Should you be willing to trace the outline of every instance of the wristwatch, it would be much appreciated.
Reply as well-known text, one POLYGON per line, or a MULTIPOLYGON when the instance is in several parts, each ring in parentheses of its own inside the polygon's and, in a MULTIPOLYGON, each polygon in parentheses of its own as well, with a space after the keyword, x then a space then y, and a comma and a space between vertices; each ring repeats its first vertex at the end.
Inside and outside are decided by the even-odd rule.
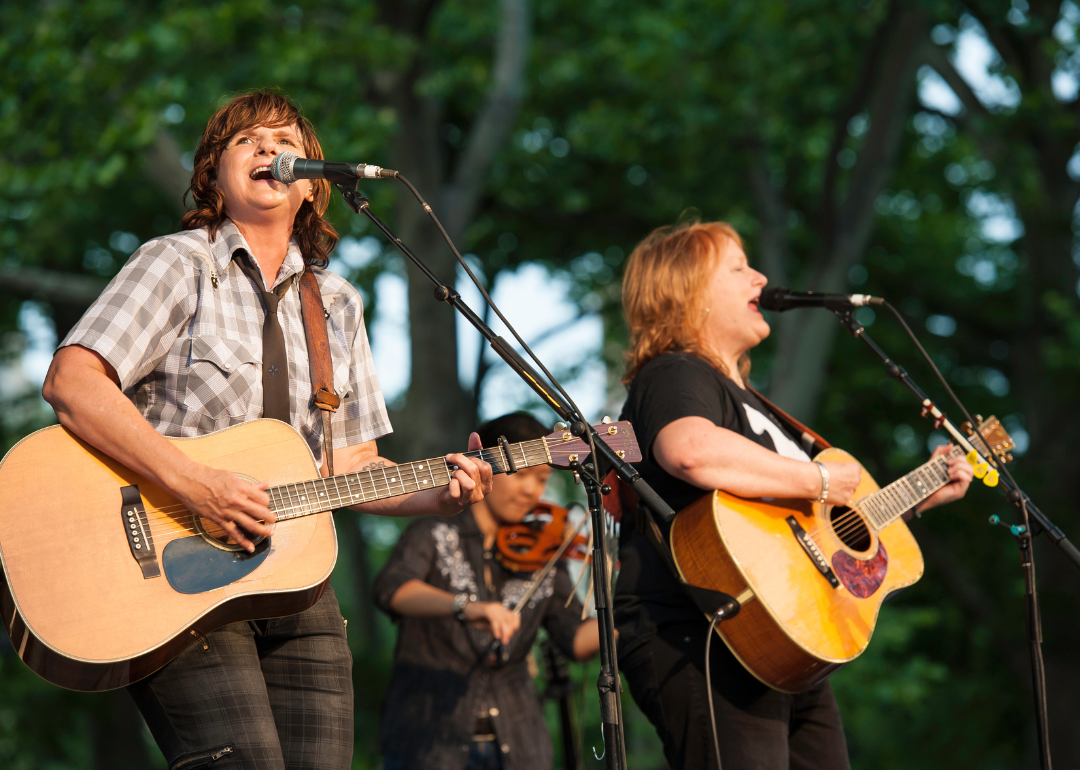
POLYGON ((455 595, 452 607, 452 614, 460 623, 466 620, 464 613, 465 608, 468 603, 476 600, 476 596, 463 592, 455 595))

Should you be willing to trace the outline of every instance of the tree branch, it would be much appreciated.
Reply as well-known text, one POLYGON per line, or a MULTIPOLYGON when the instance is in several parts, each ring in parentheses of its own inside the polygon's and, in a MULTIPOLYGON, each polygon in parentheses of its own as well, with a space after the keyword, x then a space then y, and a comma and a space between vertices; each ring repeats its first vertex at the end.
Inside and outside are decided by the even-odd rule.
POLYGON ((869 104, 870 124, 863 145, 851 174, 847 195, 838 212, 837 235, 830 264, 822 278, 823 291, 835 291, 843 288, 847 271, 864 249, 875 220, 874 203, 893 172, 909 107, 917 61, 916 53, 922 46, 927 32, 928 16, 920 8, 905 8, 893 22, 897 29, 882 60, 880 76, 869 104))
POLYGON ((153 143, 147 147, 144 153, 143 169, 148 180, 162 191, 174 206, 175 213, 183 214, 188 208, 184 201, 184 196, 190 184, 191 173, 183 167, 181 159, 182 153, 180 147, 171 133, 162 128, 157 134, 153 143))
POLYGON ((48 302, 52 304, 68 304, 86 308, 96 299, 106 285, 105 280, 90 276, 26 266, 10 267, 0 264, 0 286, 5 293, 24 296, 48 302))
POLYGON ((490 85, 483 107, 472 125, 467 146, 459 158, 449 184, 443 192, 442 201, 448 231, 456 241, 475 214, 496 152, 503 146, 516 119, 525 89, 525 78, 531 33, 531 9, 529 0, 500 0, 501 20, 497 37, 490 85))
POLYGON ((764 271, 774 285, 787 285, 787 269, 790 253, 790 243, 787 225, 787 217, 788 209, 781 192, 773 182, 764 148, 758 145, 751 148, 750 181, 761 225, 760 250, 764 271))
POLYGON ((823 243, 831 247, 835 233, 836 186, 838 177, 838 164, 835 162, 846 141, 850 120, 863 109, 871 93, 881 67, 881 59, 887 49, 889 39, 896 31, 897 4, 891 3, 884 21, 879 26, 869 44, 859 78, 843 107, 835 116, 832 141, 828 152, 821 198, 820 226, 823 231, 823 243))
MULTIPOLYGON (((918 52, 926 37, 929 20, 924 10, 916 6, 902 6, 895 19, 888 22, 896 28, 889 37, 869 103, 870 125, 856 163, 850 174, 847 193, 832 225, 836 235, 834 243, 821 243, 823 259, 811 285, 820 291, 837 292, 845 289, 848 272, 864 251, 875 224, 874 203, 893 173, 906 119, 910 112, 918 52)), ((786 322, 782 325, 777 361, 770 393, 779 405, 804 421, 812 419, 824 382, 830 352, 838 327, 828 314, 813 314, 800 324, 786 322)), ((825 163, 835 162, 834 158, 825 158, 825 163)))
POLYGON ((985 117, 989 116, 990 112, 977 96, 949 59, 945 49, 933 43, 928 43, 923 49, 922 54, 925 62, 939 74, 960 100, 967 111, 976 116, 985 117))

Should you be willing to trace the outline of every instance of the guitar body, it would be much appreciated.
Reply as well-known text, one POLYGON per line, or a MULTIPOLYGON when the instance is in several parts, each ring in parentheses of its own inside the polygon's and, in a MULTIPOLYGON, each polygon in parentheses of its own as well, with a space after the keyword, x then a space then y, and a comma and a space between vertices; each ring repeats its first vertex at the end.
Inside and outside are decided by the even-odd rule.
MULTIPOLYGON (((892 593, 917 581, 924 571, 921 551, 905 523, 900 518, 876 532, 854 513, 802 500, 776 499, 745 499, 717 490, 679 512, 671 528, 671 548, 678 568, 688 583, 730 594, 742 602, 738 615, 717 625, 716 631, 747 670, 769 687, 786 692, 801 692, 816 686, 841 666, 859 656, 868 645, 883 601, 892 593), (800 542, 799 528, 812 542, 820 557, 800 542), (836 586, 818 566, 826 565, 836 586)), ((816 457, 816 461, 858 462, 845 451, 831 447, 816 457)), ((853 500, 860 500, 880 488, 865 470, 853 500)))
MULTIPOLYGON (((60 686, 78 690, 104 690, 125 686, 150 674, 213 630, 233 621, 290 615, 311 607, 321 596, 338 555, 336 535, 330 511, 277 522, 273 535, 251 555, 222 548, 194 529, 192 518, 169 493, 94 449, 59 425, 33 433, 14 447, 0 464, 0 565, 5 579, 0 588, 0 611, 11 642, 21 659, 40 676, 60 686), (121 489, 135 485, 152 529, 159 575, 146 577, 128 541, 128 520, 121 489)), ((194 439, 170 439, 191 459, 276 486, 318 478, 319 473, 307 444, 292 427, 276 420, 257 420, 194 439)))

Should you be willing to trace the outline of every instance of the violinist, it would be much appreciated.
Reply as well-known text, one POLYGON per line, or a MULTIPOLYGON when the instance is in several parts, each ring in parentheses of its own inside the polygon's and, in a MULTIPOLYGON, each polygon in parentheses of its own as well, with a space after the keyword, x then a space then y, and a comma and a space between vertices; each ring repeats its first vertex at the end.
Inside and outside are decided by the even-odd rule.
MULTIPOLYGON (((393 670, 384 705, 381 734, 385 770, 439 769, 444 770, 546 770, 553 765, 552 745, 526 660, 541 625, 563 653, 579 661, 593 656, 600 648, 596 620, 582 621, 583 610, 564 564, 556 563, 521 608, 520 615, 513 612, 538 572, 514 571, 520 566, 496 549, 500 529, 517 524, 537 507, 552 470, 542 465, 495 477, 490 495, 469 509, 450 518, 424 518, 413 522, 403 534, 374 585, 375 604, 400 625, 393 670), (496 638, 504 647, 497 659, 489 653, 496 638)), ((550 432, 539 421, 524 413, 512 413, 483 424, 478 430, 483 447, 497 446, 500 435, 512 443, 536 439, 550 432)))

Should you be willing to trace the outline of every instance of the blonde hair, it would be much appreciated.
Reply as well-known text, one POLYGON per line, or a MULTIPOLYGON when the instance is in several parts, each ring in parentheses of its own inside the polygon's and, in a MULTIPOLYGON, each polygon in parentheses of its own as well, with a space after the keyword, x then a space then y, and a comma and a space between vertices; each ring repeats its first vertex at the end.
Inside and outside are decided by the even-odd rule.
MULTIPOLYGON (((630 347, 626 354, 627 364, 623 382, 629 385, 646 363, 662 354, 675 351, 698 356, 729 377, 725 366, 707 345, 704 331, 707 312, 704 295, 710 276, 727 244, 733 243, 742 248, 742 239, 731 225, 723 222, 689 222, 655 229, 635 248, 628 259, 622 283, 622 306, 630 334, 630 347)), ((738 362, 739 374, 745 378, 750 370, 749 356, 743 355, 738 362)))

